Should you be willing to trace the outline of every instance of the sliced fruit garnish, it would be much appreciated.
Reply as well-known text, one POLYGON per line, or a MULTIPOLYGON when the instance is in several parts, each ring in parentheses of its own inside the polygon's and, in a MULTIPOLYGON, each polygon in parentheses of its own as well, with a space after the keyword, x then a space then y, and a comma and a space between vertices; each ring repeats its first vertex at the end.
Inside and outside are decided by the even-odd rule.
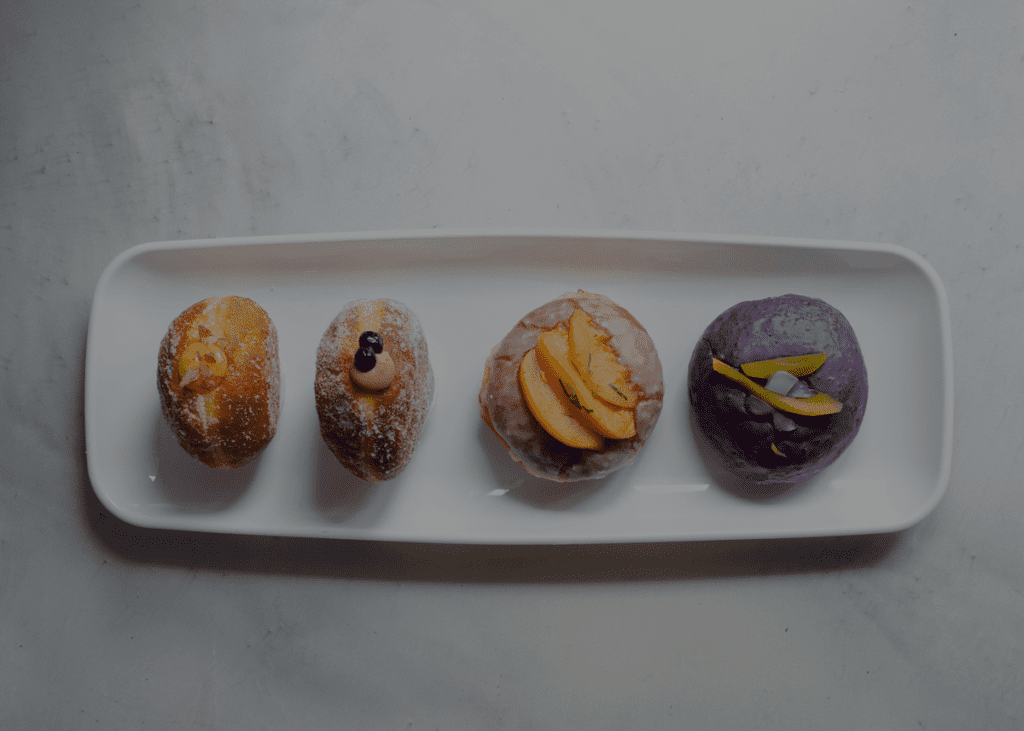
POLYGON ((603 445, 603 438, 570 414, 574 408, 559 388, 557 392, 548 381, 538 362, 536 350, 531 348, 524 356, 519 367, 518 378, 523 395, 529 409, 544 429, 554 438, 570 447, 593 450, 599 450, 603 445))
POLYGON ((584 382, 592 393, 614 407, 634 408, 638 400, 634 387, 630 380, 628 369, 620 362, 614 350, 609 344, 612 335, 595 323, 588 313, 578 308, 569 319, 568 331, 570 360, 584 382))
POLYGON ((186 347, 178 363, 178 369, 180 380, 180 386, 195 389, 212 389, 227 375, 228 367, 228 360, 226 355, 219 345, 200 342, 191 342, 186 347))
POLYGON ((813 354, 778 358, 760 361, 745 363, 740 366, 743 373, 750 377, 766 379, 771 377, 776 371, 785 371, 795 376, 800 377, 811 374, 823 365, 828 357, 826 353, 813 354))
POLYGON ((224 377, 227 373, 227 358, 223 351, 218 345, 199 342, 191 342, 186 347, 179 361, 179 375, 183 376, 189 369, 204 363, 210 370, 213 375, 224 377))
POLYGON ((745 387, 750 393, 778 409, 792 413, 809 416, 827 415, 837 413, 842 410, 842 403, 823 393, 817 393, 813 396, 808 398, 797 398, 780 395, 769 391, 749 378, 739 371, 719 359, 712 357, 714 370, 745 387))
POLYGON ((569 335, 564 326, 541 334, 536 349, 540 366, 550 378, 554 378, 561 382, 567 398, 577 411, 576 415, 595 431, 608 438, 619 439, 630 438, 636 434, 634 412, 624 408, 615 408, 593 394, 573 364, 569 352, 569 335))

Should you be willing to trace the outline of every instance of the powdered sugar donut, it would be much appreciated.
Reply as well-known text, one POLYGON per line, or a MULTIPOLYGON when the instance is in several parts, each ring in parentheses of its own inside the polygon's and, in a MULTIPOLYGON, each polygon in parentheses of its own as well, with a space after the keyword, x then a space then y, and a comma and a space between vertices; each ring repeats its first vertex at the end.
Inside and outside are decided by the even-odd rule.
POLYGON ((316 358, 315 396, 322 437, 343 466, 360 478, 374 482, 392 479, 408 465, 417 444, 433 393, 434 383, 425 336, 417 318, 406 305, 390 299, 364 299, 347 304, 332 322, 321 339, 316 358))
POLYGON ((251 299, 230 296, 208 298, 189 307, 172 322, 160 345, 157 379, 162 411, 182 447, 190 454, 212 468, 233 468, 245 464, 266 447, 275 434, 280 407, 280 378, 277 332, 268 314, 251 299))

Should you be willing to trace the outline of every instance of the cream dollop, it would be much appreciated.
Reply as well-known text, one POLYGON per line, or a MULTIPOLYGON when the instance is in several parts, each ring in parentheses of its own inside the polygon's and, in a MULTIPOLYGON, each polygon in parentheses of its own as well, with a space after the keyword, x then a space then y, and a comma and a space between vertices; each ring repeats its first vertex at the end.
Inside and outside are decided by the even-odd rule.
POLYGON ((353 365, 350 370, 350 375, 354 384, 360 388, 370 391, 382 391, 389 387, 395 378, 395 367, 392 359, 388 352, 384 351, 375 355, 376 361, 374 367, 366 372, 361 372, 353 365))

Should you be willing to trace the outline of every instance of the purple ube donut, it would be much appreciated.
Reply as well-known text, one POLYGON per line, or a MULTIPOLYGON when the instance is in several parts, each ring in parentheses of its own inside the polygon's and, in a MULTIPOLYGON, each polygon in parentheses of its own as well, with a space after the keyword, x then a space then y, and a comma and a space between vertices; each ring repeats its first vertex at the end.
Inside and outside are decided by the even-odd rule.
POLYGON ((838 310, 822 300, 794 294, 739 303, 722 313, 709 325, 695 347, 689 367, 689 395, 695 431, 715 453, 720 465, 751 487, 782 487, 804 482, 832 463, 856 436, 864 416, 868 393, 866 369, 858 341, 849 322, 838 310), (828 356, 824 364, 814 372, 799 378, 805 385, 842 403, 842 409, 833 415, 805 416, 777 410, 754 396, 740 384, 712 370, 713 355, 738 370, 744 363, 825 352, 828 356))

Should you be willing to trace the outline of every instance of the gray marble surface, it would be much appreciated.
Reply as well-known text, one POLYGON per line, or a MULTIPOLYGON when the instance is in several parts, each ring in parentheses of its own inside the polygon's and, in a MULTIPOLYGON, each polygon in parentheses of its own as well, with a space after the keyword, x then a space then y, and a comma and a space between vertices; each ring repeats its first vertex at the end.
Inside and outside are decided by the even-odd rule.
POLYGON ((0 5, 0 722, 3 729, 620 729, 625 728, 944 729, 1024 727, 1024 412, 1017 376, 1024 352, 1020 315, 1024 309, 1024 14, 1015 0, 978 2, 635 2, 265 2, 7 0, 0 5), (139 529, 104 511, 87 477, 83 417, 84 355, 90 303, 101 271, 117 254, 143 241, 311 232, 521 226, 706 232, 890 242, 920 253, 937 269, 948 291, 953 328, 956 420, 949 490, 933 514, 900 534, 844 538, 574 547, 485 547, 236 537, 139 529))

